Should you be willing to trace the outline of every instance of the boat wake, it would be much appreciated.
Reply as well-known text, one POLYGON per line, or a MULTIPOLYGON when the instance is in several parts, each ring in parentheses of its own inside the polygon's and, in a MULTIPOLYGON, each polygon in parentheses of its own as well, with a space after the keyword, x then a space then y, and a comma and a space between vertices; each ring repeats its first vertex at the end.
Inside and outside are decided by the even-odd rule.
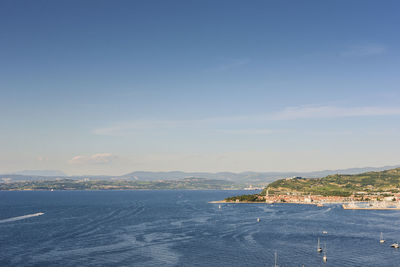
POLYGON ((31 214, 20 216, 10 218, 6 219, 0 220, 0 223, 3 223, 12 222, 25 219, 29 218, 43 215, 45 213, 40 212, 39 213, 31 214))

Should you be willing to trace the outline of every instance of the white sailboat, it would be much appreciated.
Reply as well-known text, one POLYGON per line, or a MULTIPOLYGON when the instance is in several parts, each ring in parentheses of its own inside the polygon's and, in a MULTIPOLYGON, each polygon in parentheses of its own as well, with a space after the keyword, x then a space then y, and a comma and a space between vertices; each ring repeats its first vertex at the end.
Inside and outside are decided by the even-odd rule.
POLYGON ((395 248, 399 248, 399 244, 396 242, 392 244, 391 247, 395 248))
POLYGON ((324 252, 323 261, 326 262, 327 262, 326 249, 326 244, 324 244, 324 252))
POLYGON ((320 245, 320 238, 318 238, 317 251, 317 252, 321 253, 319 252, 322 252, 322 249, 320 245))
POLYGON ((221 209, 221 205, 219 205, 218 208, 221 209))
POLYGON ((275 254, 275 258, 274 267, 279 267, 277 264, 277 253, 275 250, 274 256, 275 254))
POLYGON ((380 243, 384 243, 385 241, 383 238, 383 234, 381 231, 380 236, 380 243))

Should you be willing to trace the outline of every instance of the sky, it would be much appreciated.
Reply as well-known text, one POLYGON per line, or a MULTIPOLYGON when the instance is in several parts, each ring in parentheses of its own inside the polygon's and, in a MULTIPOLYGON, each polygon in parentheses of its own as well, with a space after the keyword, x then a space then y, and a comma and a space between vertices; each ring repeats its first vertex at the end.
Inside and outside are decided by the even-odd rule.
POLYGON ((193 0, 175 1, 123 1, 119 0, 55 1, 1 0, 0 5, 0 173, 10 173, 23 170, 60 170, 70 175, 119 175, 135 171, 275 171, 306 171, 357 167, 394 165, 400 163, 400 66, 399 1, 339 0, 277 1, 193 0))

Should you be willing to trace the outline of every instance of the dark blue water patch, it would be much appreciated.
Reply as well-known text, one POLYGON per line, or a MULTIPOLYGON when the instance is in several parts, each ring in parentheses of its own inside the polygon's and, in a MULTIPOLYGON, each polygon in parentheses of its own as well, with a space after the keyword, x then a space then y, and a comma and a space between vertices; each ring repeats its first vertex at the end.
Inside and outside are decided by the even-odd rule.
POLYGON ((239 191, 179 191, 104 191, 0 192, 0 262, 0 266, 252 266, 273 266, 275 250, 278 255, 278 264, 285 266, 400 266, 400 250, 390 248, 390 244, 400 240, 400 211, 343 210, 339 205, 330 205, 323 207, 308 205, 280 204, 221 204, 221 208, 207 202, 247 192, 239 191), (326 248, 328 262, 323 264, 322 255, 316 251, 318 237, 326 248), (5 219, 31 214, 43 211, 44 215, 1 223, 5 219), (387 243, 379 244, 380 231, 384 234, 387 243))

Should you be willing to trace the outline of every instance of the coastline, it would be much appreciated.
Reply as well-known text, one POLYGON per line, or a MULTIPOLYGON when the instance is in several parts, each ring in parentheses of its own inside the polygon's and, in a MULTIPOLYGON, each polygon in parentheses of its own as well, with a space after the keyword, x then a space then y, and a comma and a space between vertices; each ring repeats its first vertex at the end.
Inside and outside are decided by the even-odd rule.
MULTIPOLYGON (((339 202, 328 202, 320 203, 298 202, 260 202, 252 201, 254 202, 249 201, 235 202, 228 202, 224 200, 220 200, 218 201, 210 201, 207 203, 212 204, 291 204, 310 205, 314 205, 320 207, 324 207, 324 205, 340 204, 343 209, 348 210, 400 210, 400 206, 398 207, 391 207, 371 206, 364 207, 356 206, 349 206, 349 203, 339 202)), ((361 201, 359 202, 355 202, 356 204, 359 203, 366 203, 361 201)))
MULTIPOLYGON (((224 200, 220 200, 216 201, 210 201, 207 203, 212 204, 293 204, 312 205, 321 205, 322 203, 317 203, 301 202, 276 202, 254 201, 250 201, 232 202, 228 202, 224 200)), ((331 202, 329 203, 324 203, 322 204, 341 204, 344 202, 331 202)))
MULTIPOLYGON (((348 204, 342 204, 342 208, 348 210, 400 210, 400 206, 391 207, 377 206, 368 206, 364 207, 356 206, 351 205, 351 206, 348 204)), ((364 202, 358 202, 361 203, 366 203, 364 202)))
POLYGON ((42 192, 46 191, 50 192, 71 191, 170 191, 174 190, 178 191, 178 190, 199 191, 243 191, 243 189, 214 189, 208 188, 204 189, 182 188, 161 189, 141 188, 123 188, 119 189, 115 188, 110 189, 106 188, 102 188, 98 189, 56 189, 52 190, 48 189, 0 189, 0 192, 42 192))

